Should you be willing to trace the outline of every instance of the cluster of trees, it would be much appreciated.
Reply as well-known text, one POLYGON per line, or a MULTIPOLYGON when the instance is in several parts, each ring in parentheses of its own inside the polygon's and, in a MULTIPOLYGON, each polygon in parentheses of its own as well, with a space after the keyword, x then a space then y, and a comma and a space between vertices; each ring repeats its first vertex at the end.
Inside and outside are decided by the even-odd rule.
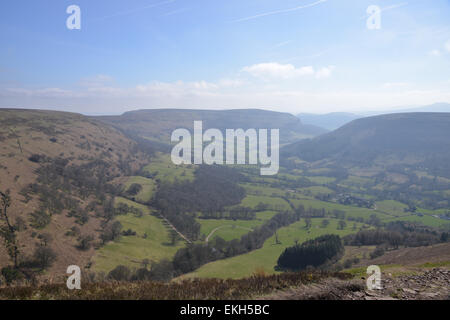
POLYGON ((391 248, 396 249, 400 246, 411 247, 426 246, 442 242, 447 242, 449 238, 448 232, 442 232, 436 229, 430 227, 426 227, 412 223, 401 221, 388 223, 384 229, 368 230, 362 230, 357 233, 348 235, 343 238, 346 245, 354 246, 373 245, 381 246, 386 249, 391 248))
MULTIPOLYGON (((31 195, 38 195, 40 202, 39 209, 30 214, 31 227, 41 230, 51 222, 51 216, 66 211, 68 216, 75 218, 75 223, 82 225, 87 223, 92 213, 96 216, 103 219, 100 237, 101 244, 115 240, 122 234, 122 224, 113 221, 115 216, 122 214, 132 213, 139 217, 143 215, 143 211, 120 203, 115 209, 113 197, 121 192, 121 187, 108 183, 120 172, 129 174, 129 166, 125 165, 114 166, 110 163, 100 159, 92 159, 81 165, 70 163, 71 158, 50 158, 44 155, 35 154, 30 157, 30 161, 42 164, 36 171, 38 177, 36 182, 25 187, 21 192, 26 201, 31 200, 31 195), (83 208, 78 198, 85 200, 91 197, 96 199, 83 208)), ((86 250, 90 249, 95 238, 91 235, 82 235, 76 231, 78 239, 77 249, 86 250)), ((128 191, 132 194, 137 194, 142 186, 136 184, 131 186, 128 191)), ((67 235, 76 235, 71 230, 67 235)))
POLYGON ((125 203, 120 203, 114 208, 113 206, 112 210, 114 211, 114 215, 125 215, 130 213, 136 216, 137 217, 142 217, 143 215, 143 211, 140 209, 133 206, 129 206, 125 203))
POLYGON ((105 194, 118 194, 121 188, 107 183, 114 178, 112 164, 102 160, 95 160, 79 165, 73 164, 69 164, 69 159, 55 158, 53 159, 48 159, 48 163, 42 166, 36 170, 38 177, 37 181, 42 184, 50 186, 52 190, 61 191, 67 194, 73 194, 83 199, 93 196, 99 199, 105 198, 105 194))
POLYGON ((117 239, 121 236, 121 232, 123 227, 121 223, 118 221, 107 221, 109 222, 104 222, 102 225, 103 230, 100 236, 100 238, 103 244, 105 244, 110 241, 113 241, 117 239))
POLYGON ((30 257, 25 257, 21 251, 21 247, 18 242, 18 233, 24 229, 22 220, 18 218, 14 225, 9 211, 12 201, 8 191, 4 193, 0 191, 0 237, 3 238, 6 251, 10 258, 12 264, 5 267, 0 270, 1 275, 6 283, 10 284, 15 281, 24 279, 33 280, 35 277, 35 269, 43 270, 49 268, 56 259, 56 253, 48 246, 52 239, 49 234, 44 234, 39 236, 40 242, 30 257))
POLYGON ((200 167, 196 170, 194 181, 176 181, 172 184, 164 183, 160 185, 154 197, 153 204, 165 218, 169 220, 175 227, 179 231, 192 240, 198 239, 200 231, 200 225, 193 216, 201 212, 205 216, 215 215, 218 212, 223 212, 225 207, 238 204, 245 196, 245 191, 243 187, 238 186, 238 182, 242 181, 246 178, 234 169, 224 166, 209 166, 205 165, 200 167))
POLYGON ((61 158, 50 158, 46 156, 34 154, 28 160, 42 164, 36 171, 38 176, 36 182, 25 187, 21 192, 27 201, 31 198, 30 194, 38 196, 40 201, 40 208, 34 212, 30 214, 31 224, 34 228, 41 229, 50 223, 52 214, 58 214, 67 209, 69 217, 74 217, 76 223, 82 225, 88 222, 90 216, 89 211, 96 211, 96 215, 104 215, 109 214, 114 217, 114 213, 107 209, 102 210, 101 205, 107 202, 107 194, 117 195, 120 191, 120 188, 108 183, 114 176, 112 172, 111 164, 102 160, 94 160, 81 165, 70 164, 70 160, 61 158), (93 202, 85 208, 80 206, 80 201, 75 198, 86 199, 91 196, 95 197, 97 202, 93 202))
POLYGON ((144 260, 142 263, 142 267, 136 270, 132 270, 126 266, 120 265, 108 273, 107 278, 108 280, 123 281, 153 281, 168 282, 173 278, 174 274, 173 265, 168 259, 164 259, 157 263, 144 260), (148 267, 150 264, 150 268, 148 267))
POLYGON ((322 267, 327 266, 340 259, 344 252, 344 247, 339 236, 335 235, 324 235, 305 242, 300 245, 298 244, 292 247, 286 248, 279 258, 277 264, 277 269, 287 271, 297 271, 305 269, 309 267, 322 267))
POLYGON ((142 185, 135 183, 134 183, 130 185, 130 186, 126 191, 126 195, 129 196, 136 196, 142 189, 142 185))
POLYGON ((227 210, 222 210, 222 211, 202 213, 202 215, 198 218, 205 219, 219 219, 240 220, 252 220, 256 219, 256 212, 258 212, 256 209, 254 210, 251 208, 243 206, 234 206, 227 210))

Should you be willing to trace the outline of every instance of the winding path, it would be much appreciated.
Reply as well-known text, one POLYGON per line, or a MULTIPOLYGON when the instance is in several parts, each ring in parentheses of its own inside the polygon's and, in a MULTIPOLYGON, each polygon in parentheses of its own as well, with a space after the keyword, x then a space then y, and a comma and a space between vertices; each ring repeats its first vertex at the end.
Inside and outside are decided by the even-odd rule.
POLYGON ((232 225, 225 225, 218 227, 212 230, 208 236, 206 237, 205 241, 207 244, 209 240, 212 235, 217 231, 224 228, 229 227, 233 227, 250 231, 253 231, 253 229, 245 227, 232 225))

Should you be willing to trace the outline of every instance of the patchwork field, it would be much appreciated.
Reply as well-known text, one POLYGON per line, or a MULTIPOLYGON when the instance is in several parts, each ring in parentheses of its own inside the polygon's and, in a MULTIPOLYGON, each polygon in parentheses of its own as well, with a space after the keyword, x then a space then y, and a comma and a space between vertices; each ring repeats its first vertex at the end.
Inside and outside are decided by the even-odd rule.
POLYGON ((353 225, 349 224, 342 230, 338 230, 338 220, 334 219, 328 219, 331 223, 325 228, 321 227, 322 219, 312 219, 312 226, 310 230, 306 230, 304 221, 303 220, 286 227, 279 229, 277 233, 280 244, 276 244, 276 236, 267 239, 262 248, 243 255, 238 256, 227 259, 212 262, 203 266, 194 272, 185 275, 179 278, 207 278, 211 277, 216 278, 231 278, 235 279, 250 276, 256 272, 264 272, 268 274, 278 273, 273 269, 276 265, 278 258, 285 248, 294 245, 296 240, 300 243, 313 238, 326 234, 336 234, 342 236, 355 232, 363 225, 357 223, 357 230, 353 230, 353 225))

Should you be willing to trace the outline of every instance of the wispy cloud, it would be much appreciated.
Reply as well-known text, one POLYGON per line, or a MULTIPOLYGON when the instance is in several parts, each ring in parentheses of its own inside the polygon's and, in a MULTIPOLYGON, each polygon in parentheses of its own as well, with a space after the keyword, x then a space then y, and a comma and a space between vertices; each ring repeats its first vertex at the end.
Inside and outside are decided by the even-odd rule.
POLYGON ((450 53, 450 40, 448 40, 445 45, 445 49, 448 50, 446 51, 450 53))
POLYGON ((407 1, 402 3, 394 4, 393 5, 382 8, 382 12, 398 8, 408 5, 407 1))
POLYGON ((293 57, 283 60, 284 63, 287 63, 292 61, 299 60, 312 59, 317 58, 322 56, 329 51, 328 49, 310 55, 300 56, 293 57))
POLYGON ((329 0, 319 0, 319 1, 305 5, 291 8, 273 11, 259 14, 243 18, 238 19, 230 22, 240 22, 247 21, 263 17, 274 15, 287 13, 296 11, 304 9, 315 6, 328 1, 329 0))
POLYGON ((171 11, 170 11, 166 13, 161 15, 163 17, 170 16, 182 13, 187 11, 189 9, 185 8, 180 8, 182 9, 178 9, 171 11))
POLYGON ((108 19, 132 14, 145 10, 165 5, 170 4, 175 2, 177 0, 166 0, 168 1, 164 1, 155 3, 145 6, 138 8, 128 10, 120 12, 110 15, 98 18, 91 20, 92 22, 105 20, 108 19))
POLYGON ((287 45, 293 42, 294 41, 290 40, 288 41, 284 41, 276 44, 269 49, 270 50, 276 49, 287 45))
POLYGON ((311 66, 305 66, 297 68, 291 64, 282 64, 275 62, 271 62, 269 63, 262 63, 249 66, 243 68, 242 71, 251 75, 251 76, 265 80, 282 79, 292 79, 303 76, 314 76, 318 79, 326 78, 330 77, 333 70, 335 66, 324 67, 316 70, 311 66))
MULTIPOLYGON (((381 12, 384 12, 399 8, 408 5, 408 3, 406 2, 401 2, 403 3, 394 4, 386 7, 380 8, 381 12)), ((361 19, 367 19, 368 16, 371 16, 368 13, 367 14, 361 17, 361 19)))

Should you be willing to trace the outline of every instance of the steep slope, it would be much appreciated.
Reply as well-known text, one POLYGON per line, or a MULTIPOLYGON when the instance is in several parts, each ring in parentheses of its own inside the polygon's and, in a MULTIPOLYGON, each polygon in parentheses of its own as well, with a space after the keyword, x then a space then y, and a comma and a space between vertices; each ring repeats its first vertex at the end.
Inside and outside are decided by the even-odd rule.
MULTIPOLYGON (((22 225, 18 236, 22 260, 29 258, 37 246, 44 243, 52 248, 57 254, 57 260, 50 273, 63 274, 68 265, 73 264, 84 266, 93 254, 94 249, 80 250, 76 248, 78 235, 92 235, 95 242, 99 237, 101 216, 105 212, 104 205, 117 187, 113 180, 138 170, 144 163, 146 157, 137 148, 137 144, 112 127, 78 114, 59 112, 28 110, 0 109, 0 192, 9 190, 12 204, 8 211, 13 223, 22 225), (73 226, 79 230, 70 236, 66 234, 73 226), (46 237, 39 239, 44 234, 48 234, 52 240, 46 237)), ((0 268, 11 262, 2 245, 0 249, 0 268)))
POLYGON ((204 129, 215 128, 222 130, 227 129, 246 129, 250 128, 261 129, 265 128, 270 129, 280 129, 280 144, 292 142, 300 139, 313 137, 325 133, 324 129, 309 125, 305 125, 298 119, 294 116, 286 113, 275 112, 255 109, 247 110, 227 110, 223 111, 201 110, 153 109, 155 110, 143 110, 128 112, 120 116, 107 116, 98 118, 119 128, 130 134, 152 139, 160 141, 164 143, 170 143, 170 136, 173 130, 180 128, 192 129, 194 121, 202 120, 204 129))
POLYGON ((366 165, 400 163, 425 163, 436 167, 441 165, 440 170, 450 172, 448 162, 450 158, 450 113, 406 113, 404 114, 391 114, 365 118, 356 120, 335 131, 308 141, 301 141, 285 147, 281 152, 284 157, 294 156, 307 161, 330 160, 336 163, 366 165))

